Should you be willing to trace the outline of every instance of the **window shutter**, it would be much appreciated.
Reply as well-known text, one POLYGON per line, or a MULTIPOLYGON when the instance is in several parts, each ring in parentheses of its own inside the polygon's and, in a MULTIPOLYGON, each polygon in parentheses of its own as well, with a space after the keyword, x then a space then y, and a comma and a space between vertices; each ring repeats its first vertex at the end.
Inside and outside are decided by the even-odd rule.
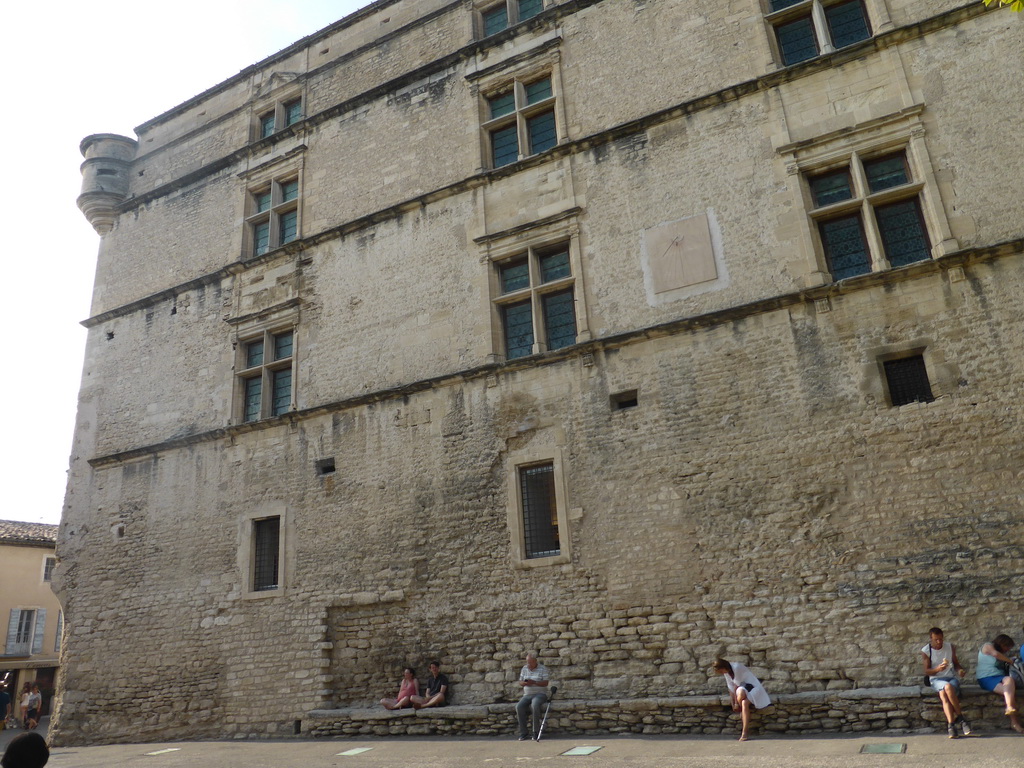
POLYGON ((17 637, 17 633, 20 616, 20 609, 11 609, 5 648, 5 654, 10 655, 14 655, 14 648, 17 637))
POLYGON ((36 618, 33 638, 31 650, 32 655, 42 651, 46 617, 46 608, 39 608, 36 612, 36 618))

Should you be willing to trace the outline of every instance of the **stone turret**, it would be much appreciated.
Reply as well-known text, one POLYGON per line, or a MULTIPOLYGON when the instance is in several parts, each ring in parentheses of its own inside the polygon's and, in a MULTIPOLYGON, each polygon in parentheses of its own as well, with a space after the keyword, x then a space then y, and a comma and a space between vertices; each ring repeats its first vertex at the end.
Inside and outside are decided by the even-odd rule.
POLYGON ((80 145, 81 154, 86 158, 81 167, 83 178, 82 191, 77 200, 78 206, 95 230, 102 236, 111 230, 116 219, 118 205, 127 199, 129 188, 129 168, 139 144, 133 139, 114 134, 94 134, 83 139, 80 145))

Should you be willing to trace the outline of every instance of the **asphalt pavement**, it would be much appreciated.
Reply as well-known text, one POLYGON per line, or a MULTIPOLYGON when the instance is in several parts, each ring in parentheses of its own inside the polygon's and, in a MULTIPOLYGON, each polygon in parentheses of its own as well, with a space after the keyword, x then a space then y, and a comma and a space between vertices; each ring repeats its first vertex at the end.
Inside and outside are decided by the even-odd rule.
MULTIPOLYGON (((725 736, 589 737, 551 735, 540 742, 520 742, 508 737, 479 738, 411 737, 368 739, 303 739, 176 742, 54 748, 48 766, 74 768, 217 766, 221 768, 312 768, 335 766, 350 768, 386 768, 405 766, 420 768, 464 767, 503 768, 543 763, 545 768, 619 768, 647 766, 654 768, 959 768, 1020 768, 1024 763, 1024 738, 1006 731, 950 740, 943 734, 885 735, 764 736, 742 743, 725 736), (863 753, 863 748, 897 750, 886 753, 863 753)), ((22 731, 0 731, 0 747, 22 731)))

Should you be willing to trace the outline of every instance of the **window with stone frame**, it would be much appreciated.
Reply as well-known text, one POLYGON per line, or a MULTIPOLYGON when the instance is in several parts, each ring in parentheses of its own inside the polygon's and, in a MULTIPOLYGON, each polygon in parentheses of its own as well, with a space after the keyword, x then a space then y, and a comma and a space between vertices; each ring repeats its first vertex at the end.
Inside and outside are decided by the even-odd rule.
POLYGON ((502 0, 485 4, 479 9, 479 19, 481 35, 485 37, 504 30, 539 14, 544 8, 545 0, 502 0))
POLYGON ((251 592, 262 592, 280 589, 280 565, 281 519, 278 515, 253 520, 251 537, 252 555, 251 592))
POLYGON ((544 445, 550 437, 542 433, 538 436, 538 444, 525 449, 512 451, 509 456, 508 475, 508 507, 507 511, 513 564, 520 568, 542 567, 572 562, 572 545, 569 524, 570 514, 563 470, 563 447, 559 445, 544 445))
POLYGON ((502 329, 503 348, 505 359, 513 359, 576 344, 577 338, 575 283, 570 256, 570 242, 540 247, 529 247, 524 251, 495 263, 497 289, 494 301, 502 329))
POLYGON ((890 403, 894 408, 914 402, 926 403, 935 401, 923 353, 919 352, 882 361, 886 388, 890 403))
POLYGON ((484 94, 484 119, 483 126, 487 156, 487 165, 492 168, 498 168, 553 148, 558 144, 557 107, 554 79, 551 71, 544 71, 525 77, 515 77, 487 90, 484 94))
POLYGON ((250 255, 256 257, 299 238, 299 210, 300 182, 297 174, 267 181, 266 183, 249 189, 247 225, 249 231, 250 255))
POLYGON ((299 122, 303 119, 303 109, 301 95, 278 101, 266 109, 259 112, 254 129, 254 140, 265 139, 286 128, 299 122))
POLYGON ((903 266, 931 258, 931 244, 920 198, 923 184, 915 179, 904 148, 875 155, 862 155, 856 152, 840 166, 819 170, 805 176, 812 207, 810 213, 828 270, 835 281, 862 274, 903 266))
POLYGON ((291 410, 294 402, 294 327, 264 329, 257 334, 241 337, 237 345, 236 384, 238 419, 243 424, 281 415, 291 410))
POLYGON ((872 36, 872 30, 863 0, 765 0, 768 5, 765 19, 772 31, 774 48, 779 61, 785 67, 846 47, 872 36))

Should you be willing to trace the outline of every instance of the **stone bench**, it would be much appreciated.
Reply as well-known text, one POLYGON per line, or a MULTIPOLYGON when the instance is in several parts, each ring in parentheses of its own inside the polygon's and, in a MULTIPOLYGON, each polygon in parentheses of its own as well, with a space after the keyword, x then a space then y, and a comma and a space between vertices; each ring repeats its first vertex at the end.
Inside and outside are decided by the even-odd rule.
MULTIPOLYGON (((755 713, 752 726, 756 732, 796 734, 879 731, 898 733, 945 731, 945 720, 935 691, 919 686, 895 687, 821 691, 774 695, 772 707, 755 713)), ((567 699, 559 697, 553 701, 547 728, 553 734, 704 734, 739 733, 739 715, 731 711, 728 696, 709 695, 678 697, 654 697, 643 699, 567 699)), ((512 735, 516 730, 514 702, 394 711, 360 708, 311 710, 302 722, 302 734, 316 737, 394 736, 399 735, 512 735)), ((971 684, 963 687, 963 706, 965 714, 978 731, 1004 730, 1010 726, 1003 712, 1002 698, 971 684)))

